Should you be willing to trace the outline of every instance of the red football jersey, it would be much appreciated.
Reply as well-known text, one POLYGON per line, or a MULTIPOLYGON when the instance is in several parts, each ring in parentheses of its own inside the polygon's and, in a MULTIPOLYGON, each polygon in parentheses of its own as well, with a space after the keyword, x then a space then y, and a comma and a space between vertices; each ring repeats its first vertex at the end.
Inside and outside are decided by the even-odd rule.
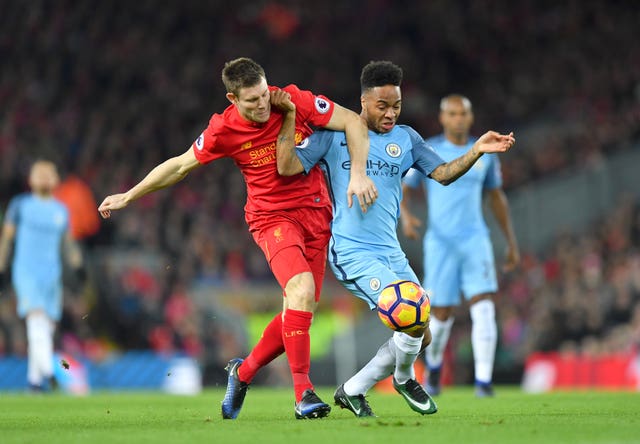
MULTIPOLYGON (((231 105, 221 114, 213 114, 206 129, 193 143, 192 148, 198 161, 204 164, 223 157, 231 157, 243 174, 247 187, 247 201, 245 207, 247 223, 263 211, 331 205, 322 173, 317 165, 309 173, 286 177, 278 174, 276 160, 276 139, 281 128, 283 116, 281 112, 273 108, 269 120, 263 123, 258 123, 246 120, 239 113, 235 105, 231 105)), ((324 127, 329 121, 334 109, 334 103, 323 96, 316 96, 309 91, 303 91, 293 84, 282 89, 290 93, 292 102, 296 105, 296 118, 295 141, 297 145, 313 132, 311 125, 324 127)))

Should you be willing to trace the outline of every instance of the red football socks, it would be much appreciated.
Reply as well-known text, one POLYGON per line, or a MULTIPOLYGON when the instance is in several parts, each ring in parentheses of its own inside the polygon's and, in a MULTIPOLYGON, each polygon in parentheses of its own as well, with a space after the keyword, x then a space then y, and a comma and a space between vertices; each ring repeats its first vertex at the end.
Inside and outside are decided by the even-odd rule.
POLYGON ((249 355, 238 368, 238 374, 240 381, 250 383, 258 371, 284 352, 285 350, 282 331, 283 326, 282 321, 282 312, 279 312, 265 328, 263 332, 262 336, 249 355))
POLYGON ((303 393, 306 389, 313 388, 309 378, 310 360, 310 341, 309 330, 312 320, 313 313, 297 310, 287 309, 285 312, 282 331, 284 346, 292 375, 296 402, 300 401, 303 393))

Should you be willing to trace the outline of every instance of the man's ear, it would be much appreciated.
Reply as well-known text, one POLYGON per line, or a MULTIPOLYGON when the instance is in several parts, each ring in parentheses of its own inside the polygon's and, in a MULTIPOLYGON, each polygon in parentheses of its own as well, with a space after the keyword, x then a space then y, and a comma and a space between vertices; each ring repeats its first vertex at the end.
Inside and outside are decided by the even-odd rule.
POLYGON ((233 104, 236 104, 237 98, 235 95, 235 94, 229 92, 226 94, 226 98, 233 104))

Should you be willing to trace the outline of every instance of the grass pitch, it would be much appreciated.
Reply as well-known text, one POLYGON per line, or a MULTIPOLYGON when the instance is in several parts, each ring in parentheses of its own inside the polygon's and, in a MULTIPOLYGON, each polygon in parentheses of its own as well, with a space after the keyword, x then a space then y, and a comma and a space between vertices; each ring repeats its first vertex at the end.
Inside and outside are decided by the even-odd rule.
MULTIPOLYGON (((291 389, 250 388, 244 408, 237 420, 222 421, 220 414, 221 389, 211 389, 198 396, 186 397, 154 393, 101 393, 79 398, 57 394, 40 396, 0 393, 0 440, 3 444, 24 443, 98 444, 103 443, 272 443, 329 444, 352 443, 518 443, 640 443, 640 393, 576 392, 527 395, 516 388, 498 387, 494 399, 475 399, 471 388, 447 388, 437 400, 439 412, 429 416, 421 416, 411 411, 399 395, 373 391, 368 398, 377 419, 358 420, 348 411, 334 406, 329 417, 321 420, 294 420, 291 389)), ((333 388, 320 388, 316 391, 326 401, 332 400, 333 388)))

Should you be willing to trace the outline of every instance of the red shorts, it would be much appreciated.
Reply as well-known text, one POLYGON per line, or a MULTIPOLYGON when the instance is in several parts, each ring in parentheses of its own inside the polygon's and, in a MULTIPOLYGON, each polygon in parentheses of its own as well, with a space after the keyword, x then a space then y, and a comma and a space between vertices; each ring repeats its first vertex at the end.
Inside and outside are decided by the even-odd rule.
POLYGON ((316 290, 316 302, 319 298, 326 266, 327 247, 330 236, 330 225, 332 217, 332 211, 330 207, 323 208, 299 208, 290 210, 270 212, 266 216, 254 219, 251 224, 250 229, 255 241, 264 253, 273 273, 283 290, 288 282, 293 276, 303 272, 309 272, 313 274, 316 290))

